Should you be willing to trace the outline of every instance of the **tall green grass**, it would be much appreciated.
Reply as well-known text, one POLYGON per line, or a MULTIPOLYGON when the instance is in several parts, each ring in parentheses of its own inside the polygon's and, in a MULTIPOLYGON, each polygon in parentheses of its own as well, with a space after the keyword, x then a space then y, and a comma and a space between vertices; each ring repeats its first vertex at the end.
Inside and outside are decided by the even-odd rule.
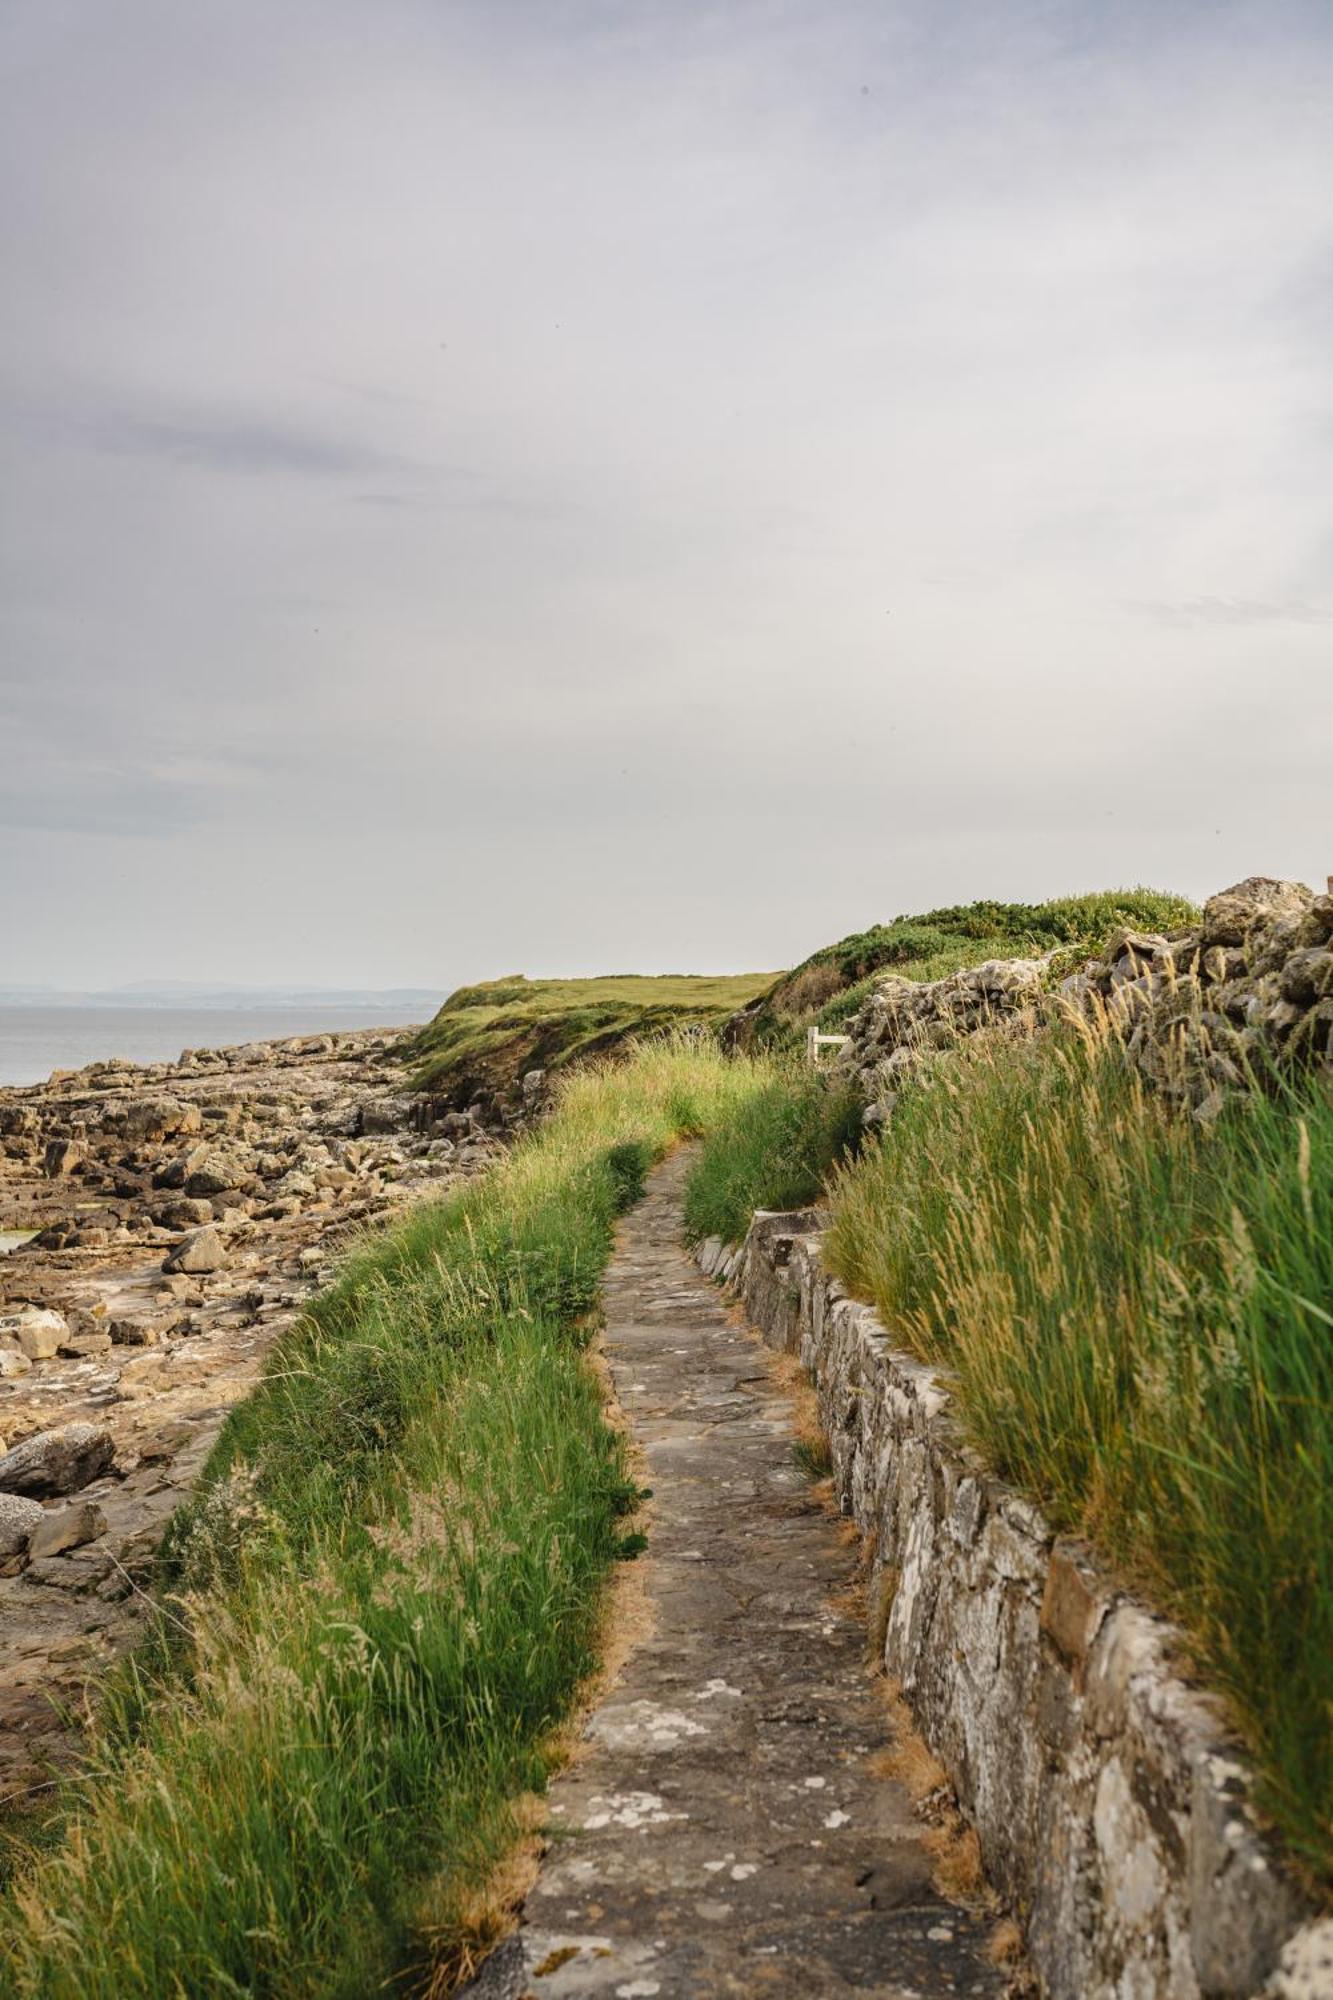
POLYGON ((1180 1620, 1209 1680, 1222 1687, 1259 1763, 1265 1803, 1296 1855, 1314 1874, 1333 1879, 1333 1106, 1317 1082, 1291 1082, 1234 1104, 1206 1131, 1149 1093, 1110 1036, 1073 1032, 1026 1041, 980 1035, 937 1062, 921 1085, 904 1092, 886 1134, 834 1178, 830 1268, 875 1305, 897 1337, 954 1376, 962 1418, 998 1468, 1040 1496, 1059 1525, 1087 1533, 1180 1620))
POLYGON ((831 1169, 859 1141, 861 1100, 847 1079, 786 1060, 769 1073, 754 1071, 756 1087, 739 1101, 731 1117, 707 1137, 691 1170, 685 1197, 685 1233, 694 1242, 715 1234, 730 1244, 743 1238, 755 1209, 795 1209, 819 1199, 831 1169))
POLYGON ((514 1834, 513 1800, 545 1780, 553 1733, 596 1658, 602 1588, 636 1494, 583 1355, 617 1216, 638 1193, 646 1167, 678 1134, 707 1131, 756 1086, 752 1072, 703 1045, 646 1048, 633 1063, 569 1079, 554 1117, 483 1180, 368 1244, 275 1352, 258 1392, 230 1416, 196 1499, 177 1519, 164 1558, 159 1628, 103 1704, 85 1769, 67 1789, 55 1845, 25 1858, 0 1917, 0 1989, 45 2000, 124 2000, 130 1995, 359 1996, 380 1990, 443 1991, 476 1933, 475 1893, 514 1834))

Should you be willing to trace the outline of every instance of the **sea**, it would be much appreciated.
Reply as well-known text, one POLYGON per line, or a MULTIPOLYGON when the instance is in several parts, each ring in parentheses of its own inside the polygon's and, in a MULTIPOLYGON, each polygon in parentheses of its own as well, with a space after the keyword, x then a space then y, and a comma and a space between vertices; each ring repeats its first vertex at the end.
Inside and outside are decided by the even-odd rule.
POLYGON ((412 1025, 429 1018, 430 1010, 417 1002, 408 1012, 388 1002, 376 1006, 340 1005, 211 1007, 38 1005, 0 1004, 0 1087, 43 1082, 54 1069, 75 1070, 95 1061, 118 1057, 141 1063, 175 1060, 184 1049, 218 1047, 354 1029, 412 1025))

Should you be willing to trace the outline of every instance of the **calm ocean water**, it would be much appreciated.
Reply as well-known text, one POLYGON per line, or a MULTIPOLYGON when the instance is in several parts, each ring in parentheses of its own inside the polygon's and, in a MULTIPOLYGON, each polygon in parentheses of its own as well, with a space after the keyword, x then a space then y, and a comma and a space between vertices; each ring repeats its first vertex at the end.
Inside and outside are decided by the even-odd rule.
POLYGON ((53 1069, 77 1069, 97 1060, 120 1056, 137 1062, 174 1061, 185 1048, 216 1047, 350 1029, 409 1025, 425 1018, 430 1010, 397 1011, 390 1005, 375 1008, 347 1006, 220 1008, 31 1006, 0 1005, 0 1086, 43 1081, 53 1069))

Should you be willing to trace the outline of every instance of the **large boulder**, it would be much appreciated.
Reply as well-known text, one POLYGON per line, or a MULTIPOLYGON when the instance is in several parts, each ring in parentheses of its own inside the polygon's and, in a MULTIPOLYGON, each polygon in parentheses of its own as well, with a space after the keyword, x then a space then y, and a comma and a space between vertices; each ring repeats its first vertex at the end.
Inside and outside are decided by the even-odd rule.
POLYGON ((185 1182, 185 1191, 188 1197, 197 1198, 221 1194, 237 1188, 248 1178, 248 1169, 232 1155, 219 1151, 212 1151, 189 1172, 185 1182))
POLYGON ((36 1434, 0 1456, 0 1493, 18 1494, 33 1498, 58 1497, 79 1491, 107 1470, 114 1456, 114 1440, 108 1428, 77 1421, 60 1428, 36 1434))
POLYGON ((32 1305, 25 1305, 13 1312, 0 1315, 0 1339, 13 1342, 30 1361, 54 1358, 70 1330, 67 1322, 61 1313, 32 1305))
POLYGON ((58 1555, 96 1540, 107 1531, 107 1522, 103 1510, 94 1502, 80 1501, 61 1509, 43 1512, 42 1517, 32 1533, 28 1548, 31 1560, 58 1555))
POLYGON ((188 1233, 164 1260, 163 1269, 166 1273, 207 1274, 220 1269, 226 1261, 226 1252, 217 1230, 209 1225, 188 1233))
POLYGON ((178 1190, 184 1188, 189 1178, 196 1173, 205 1172, 215 1157, 215 1148, 206 1141, 199 1141, 188 1148, 185 1152, 158 1168, 153 1175, 154 1186, 178 1190))
POLYGON ((198 1108, 166 1096, 134 1100, 125 1109, 123 1116, 123 1130, 126 1138, 134 1142, 154 1142, 176 1135, 197 1132, 201 1129, 201 1118, 198 1108))
POLYGON ((51 1139, 46 1145, 43 1158, 43 1171, 48 1178, 58 1178, 73 1172, 86 1161, 87 1151, 84 1142, 72 1136, 51 1139))
POLYGON ((206 1199, 177 1196, 167 1201, 157 1204, 149 1211, 154 1221, 168 1228, 183 1230, 206 1225, 214 1219, 213 1203, 206 1199))
POLYGON ((388 1097, 363 1103, 359 1109, 358 1130, 363 1135, 392 1133, 412 1126, 417 1108, 412 1099, 404 1097, 388 1097))
POLYGON ((1203 907, 1202 941, 1205 946, 1243 944, 1255 926, 1269 926, 1282 917, 1303 917, 1309 912, 1314 899, 1312 891, 1301 883, 1256 875, 1211 896, 1203 907))

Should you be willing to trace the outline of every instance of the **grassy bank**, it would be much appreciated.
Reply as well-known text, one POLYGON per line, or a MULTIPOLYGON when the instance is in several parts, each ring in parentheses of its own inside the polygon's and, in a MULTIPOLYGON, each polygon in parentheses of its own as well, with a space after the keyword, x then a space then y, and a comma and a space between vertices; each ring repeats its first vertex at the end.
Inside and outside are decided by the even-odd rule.
POLYGON ((796 1209, 820 1199, 833 1166, 859 1143, 861 1100, 844 1080, 789 1060, 771 1066, 771 1074, 752 1067, 755 1087, 737 1102, 729 1119, 708 1135, 691 1170, 685 1198, 685 1232, 694 1243, 716 1234, 727 1244, 741 1240, 756 1209, 796 1209))
POLYGON ((1072 1034, 1023 1043, 979 1036, 939 1062, 925 1085, 904 1092, 888 1131, 835 1178, 828 1262, 854 1291, 872 1300, 897 1338, 955 1378, 962 1417, 994 1465, 1044 1501, 1057 1523, 1088 1534, 1182 1622, 1208 1680, 1223 1689, 1259 1763, 1264 1801, 1296 1855, 1317 1875, 1333 1880, 1333 1106, 1315 1084, 1235 1103, 1210 1132, 1168 1111, 1104 1037, 1072 1034))
POLYGON ((0 1918, 0 1985, 6 1993, 62 2000, 123 2000, 127 1994, 363 1995, 381 1989, 443 1992, 476 1927, 470 1899, 514 1834, 513 1800, 543 1782, 553 1734, 596 1656, 602 1588, 634 1493, 583 1354, 616 1216, 636 1194, 646 1165, 680 1133, 710 1130, 756 1087, 753 1072, 705 1047, 656 1047, 612 1071, 570 1078, 555 1116, 481 1183, 409 1218, 363 1252, 273 1354, 263 1385, 227 1422, 197 1499, 177 1521, 163 1565, 170 1589, 157 1637, 123 1674, 97 1725, 88 1769, 69 1790, 52 1850, 27 1862, 0 1918))
POLYGON ((450 996, 415 1042, 418 1086, 447 1096, 460 1108, 477 1098, 512 1093, 525 1071, 535 1068, 554 1070, 623 1048, 632 1041, 674 1029, 715 1029, 772 983, 772 973, 726 976, 620 976, 562 980, 513 977, 462 988, 450 996))

